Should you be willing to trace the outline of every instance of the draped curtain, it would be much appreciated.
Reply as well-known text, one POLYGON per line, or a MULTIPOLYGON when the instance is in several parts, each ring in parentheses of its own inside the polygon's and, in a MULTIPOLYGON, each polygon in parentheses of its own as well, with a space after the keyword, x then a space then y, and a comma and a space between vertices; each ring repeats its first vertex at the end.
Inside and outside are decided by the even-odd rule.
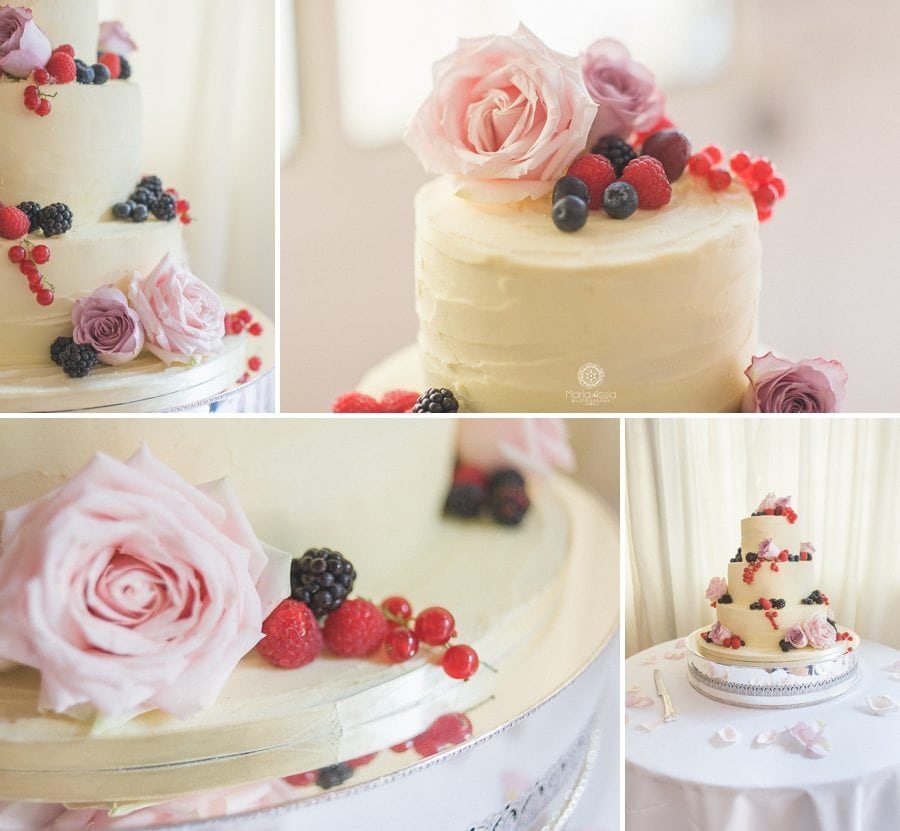
POLYGON ((727 419, 628 419, 625 428, 624 544, 629 559, 625 591, 627 653, 631 654, 659 642, 684 635, 711 621, 713 613, 703 595, 709 578, 726 574, 726 564, 740 543, 740 520, 749 515, 768 491, 792 495, 798 523, 817 550, 817 585, 827 592, 840 623, 854 628, 862 637, 900 648, 900 565, 896 547, 900 538, 900 422, 888 419, 727 419))
POLYGON ((278 145, 277 0, 255 0, 251 3, 229 0, 100 0, 100 20, 120 19, 140 47, 133 57, 134 81, 141 86, 144 105, 143 157, 146 173, 159 173, 167 186, 174 186, 191 201, 195 220, 186 230, 192 271, 215 288, 240 297, 274 317, 277 260, 275 210, 278 145))

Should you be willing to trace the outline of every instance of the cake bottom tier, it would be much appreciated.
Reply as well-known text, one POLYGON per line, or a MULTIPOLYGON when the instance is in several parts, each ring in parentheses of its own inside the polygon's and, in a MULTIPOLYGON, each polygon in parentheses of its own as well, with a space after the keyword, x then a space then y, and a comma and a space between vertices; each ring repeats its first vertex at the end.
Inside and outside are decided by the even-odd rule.
POLYGON ((819 704, 844 694, 856 684, 859 677, 858 658, 859 636, 851 632, 849 639, 830 649, 820 650, 807 649, 793 650, 787 653, 744 649, 736 650, 705 643, 700 635, 705 629, 694 631, 686 640, 688 676, 691 684, 701 693, 723 703, 759 709, 784 709, 819 704))
POLYGON ((263 336, 251 338, 245 334, 226 337, 222 351, 194 366, 174 365, 168 366, 149 353, 121 366, 98 366, 86 378, 70 379, 55 364, 0 366, 0 412, 33 413, 87 411, 118 412, 157 412, 191 407, 237 387, 247 368, 249 356, 260 356, 263 372, 274 367, 276 351, 274 325, 260 312, 234 298, 221 296, 226 309, 248 308, 254 319, 262 322, 263 336))

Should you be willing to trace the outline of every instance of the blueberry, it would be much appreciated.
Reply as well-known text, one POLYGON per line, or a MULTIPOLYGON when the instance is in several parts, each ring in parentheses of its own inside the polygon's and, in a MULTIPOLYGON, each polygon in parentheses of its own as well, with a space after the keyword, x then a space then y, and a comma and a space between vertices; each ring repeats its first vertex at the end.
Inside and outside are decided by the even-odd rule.
POLYGON ((76 71, 76 82, 82 84, 93 84, 94 82, 95 75, 93 67, 88 65, 79 59, 75 59, 76 71))
POLYGON ((151 191, 143 187, 138 187, 130 197, 131 202, 149 207, 154 201, 156 199, 151 191))
POLYGON ((624 181, 617 181, 609 185, 603 193, 603 208, 608 215, 615 219, 625 219, 635 212, 638 205, 638 195, 633 186, 624 181))
POLYGON ((138 204, 131 210, 131 217, 132 221, 139 223, 147 220, 149 212, 149 210, 146 205, 138 204))
POLYGON ((585 200, 570 194, 563 197, 553 203, 552 212, 553 220, 557 228, 564 231, 571 232, 578 230, 586 224, 588 212, 588 206, 585 200))
POLYGON ((97 63, 92 66, 94 74, 93 84, 102 85, 109 81, 111 77, 109 69, 104 64, 97 63))
POLYGON ((557 181, 554 187, 552 195, 552 203, 554 204, 559 201, 562 197, 569 195, 573 195, 578 197, 587 203, 590 203, 590 195, 588 187, 582 179, 574 176, 564 176, 557 181))
POLYGON ((115 204, 112 209, 114 217, 118 219, 127 219, 131 216, 133 208, 133 203, 127 202, 121 202, 115 204))

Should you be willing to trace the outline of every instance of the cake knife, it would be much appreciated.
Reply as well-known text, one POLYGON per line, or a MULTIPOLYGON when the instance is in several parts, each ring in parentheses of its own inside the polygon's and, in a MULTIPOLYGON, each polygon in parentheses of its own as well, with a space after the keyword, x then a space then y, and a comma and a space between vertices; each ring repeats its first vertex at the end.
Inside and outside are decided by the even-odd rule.
POLYGON ((667 723, 678 719, 678 714, 674 708, 667 688, 660 669, 654 669, 653 674, 655 684, 658 695, 661 697, 664 707, 664 714, 663 721, 667 723))

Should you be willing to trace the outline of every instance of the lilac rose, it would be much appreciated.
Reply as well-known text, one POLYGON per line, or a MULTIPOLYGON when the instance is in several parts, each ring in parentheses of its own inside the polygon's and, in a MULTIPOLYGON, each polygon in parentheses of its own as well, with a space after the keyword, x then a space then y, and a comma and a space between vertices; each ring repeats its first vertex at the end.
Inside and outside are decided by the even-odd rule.
POLYGON ((786 630, 785 639, 792 647, 799 649, 808 645, 808 638, 800 625, 792 625, 786 630))
POLYGON ((814 554, 816 550, 811 542, 802 542, 800 546, 799 553, 804 554, 814 554))
POLYGON ((74 330, 73 337, 76 343, 90 345, 97 351, 99 361, 111 365, 118 365, 130 361, 140 353, 144 345, 144 331, 138 314, 129 307, 125 294, 114 286, 108 285, 96 289, 89 297, 75 301, 72 312, 74 330))
POLYGON ((713 577, 709 583, 706 592, 706 598, 713 603, 717 603, 721 597, 728 592, 726 579, 719 577, 713 577))
POLYGON ((803 631, 807 638, 810 645, 818 649, 826 648, 835 645, 836 641, 836 631, 833 625, 827 621, 824 617, 817 617, 802 624, 803 631))
POLYGON ((122 23, 118 21, 106 21, 101 23, 98 44, 98 51, 114 53, 127 58, 137 47, 122 23))
POLYGON ((781 550, 777 544, 776 545, 770 537, 761 541, 757 554, 760 559, 772 561, 777 560, 780 554, 781 550))
POLYGON ((842 410, 846 396, 847 373, 841 363, 818 358, 792 362, 775 356, 771 351, 764 356, 751 358, 751 364, 745 371, 749 384, 742 403, 742 412, 767 413, 834 413, 842 410))
POLYGON ((30 8, 5 6, 0 9, 0 71, 17 78, 26 78, 36 69, 45 67, 51 56, 52 49, 48 38, 33 20, 30 8))
POLYGON ((721 645, 732 637, 732 633, 730 629, 721 623, 717 621, 711 629, 709 633, 709 638, 716 644, 721 645))
POLYGON ((614 134, 626 139, 630 133, 649 130, 663 117, 664 99, 656 85, 653 73, 643 65, 633 60, 627 48, 616 39, 602 39, 593 43, 581 57, 582 71, 586 87, 598 109, 591 132, 591 145, 602 135, 614 134))

